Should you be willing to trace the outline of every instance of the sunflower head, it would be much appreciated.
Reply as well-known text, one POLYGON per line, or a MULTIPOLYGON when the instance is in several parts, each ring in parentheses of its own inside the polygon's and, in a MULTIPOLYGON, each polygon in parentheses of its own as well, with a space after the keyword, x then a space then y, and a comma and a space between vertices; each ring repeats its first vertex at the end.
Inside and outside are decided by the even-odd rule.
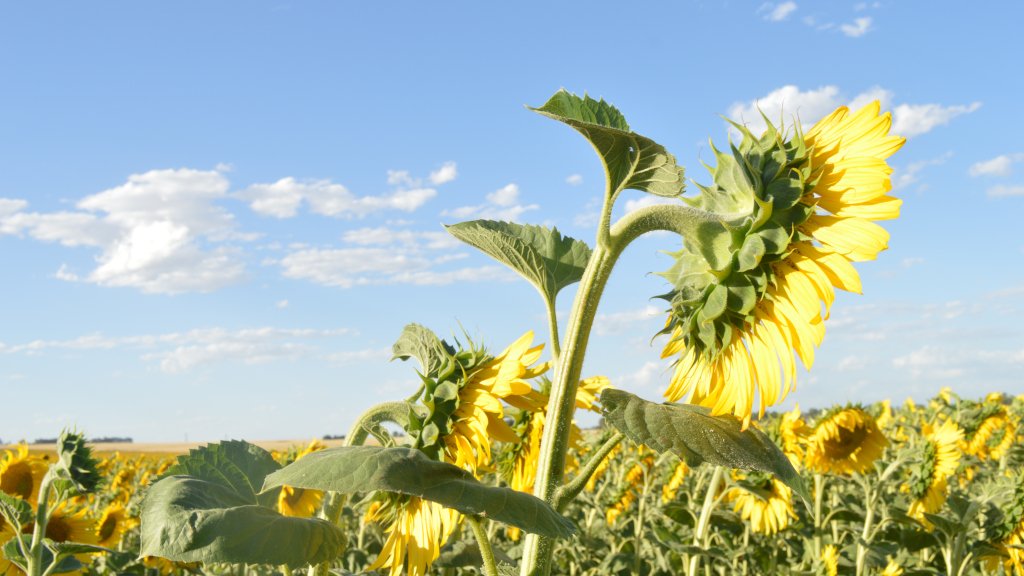
POLYGON ((65 429, 57 440, 57 460, 54 469, 58 480, 56 484, 59 490, 66 491, 72 494, 81 495, 95 492, 103 478, 99 470, 99 464, 92 453, 92 449, 86 445, 85 435, 65 429))
POLYGON ((727 153, 714 149, 717 165, 711 169, 713 185, 700 187, 701 194, 688 202, 718 216, 685 239, 685 247, 672 255, 677 262, 662 275, 674 286, 664 297, 672 306, 664 332, 671 335, 662 356, 680 355, 666 397, 672 402, 688 396, 691 402, 711 407, 714 414, 732 413, 748 422, 756 395, 760 397, 759 414, 785 397, 795 384, 794 351, 808 369, 813 365, 815 348, 824 336, 823 321, 834 298, 834 288, 860 292, 859 277, 849 262, 873 259, 887 245, 888 233, 871 221, 898 217, 900 201, 885 195, 891 188, 887 158, 901 146, 904 139, 888 135, 890 115, 880 115, 877 101, 854 113, 841 107, 803 134, 797 125, 790 135, 768 122, 768 129, 760 138, 738 125, 744 139, 727 153))
POLYGON ((749 522, 752 532, 769 535, 773 535, 788 527, 791 521, 797 518, 794 510, 791 490, 781 482, 767 474, 754 472, 743 475, 737 480, 737 486, 730 489, 726 495, 726 499, 734 503, 734 509, 745 521, 749 522))
MULTIPOLYGON (((299 488, 285 485, 281 489, 278 496, 277 508, 279 512, 286 516, 301 517, 308 518, 313 516, 319 508, 322 501, 323 493, 318 490, 299 488)), ((294 458, 288 458, 292 461, 298 460, 314 452, 325 449, 326 445, 317 440, 312 440, 309 445, 295 454, 294 458)))
POLYGON ((927 524, 924 513, 933 514, 941 508, 946 499, 948 479, 956 473, 961 457, 960 443, 963 437, 962 432, 954 421, 948 420, 937 426, 926 424, 922 430, 924 441, 921 448, 921 459, 911 470, 911 477, 907 486, 908 492, 913 499, 907 514, 927 524))
POLYGON ((542 375, 549 368, 547 363, 538 363, 544 345, 532 346, 533 332, 527 332, 497 356, 490 356, 485 349, 470 342, 469 348, 459 350, 446 346, 451 351, 435 374, 423 376, 424 388, 420 406, 411 415, 408 429, 414 446, 433 458, 451 463, 474 472, 491 460, 491 440, 517 443, 519 439, 504 419, 505 411, 503 401, 523 410, 536 411, 543 405, 542 398, 528 381, 542 375))
POLYGON ((112 503, 105 508, 95 526, 97 545, 109 548, 116 549, 125 533, 138 524, 138 520, 130 517, 124 506, 118 503, 112 503))
POLYGON ((429 566, 438 556, 442 547, 454 531, 461 519, 461 515, 456 511, 417 497, 388 494, 375 512, 375 519, 388 525, 388 536, 377 559, 367 570, 371 571, 386 568, 389 575, 426 576, 429 566))
POLYGON ((833 545, 826 545, 821 552, 821 558, 824 574, 827 576, 837 576, 838 572, 838 568, 839 554, 837 548, 833 545))
POLYGON ((0 490, 10 495, 19 497, 35 506, 43 476, 47 473, 49 466, 43 457, 30 455, 26 445, 21 444, 14 450, 6 450, 4 456, 0 460, 0 490))
POLYGON ((862 473, 868 470, 889 445, 888 441, 879 429, 876 420, 860 407, 846 407, 831 410, 820 417, 808 437, 805 459, 808 468, 819 473, 849 474, 854 472, 862 473))

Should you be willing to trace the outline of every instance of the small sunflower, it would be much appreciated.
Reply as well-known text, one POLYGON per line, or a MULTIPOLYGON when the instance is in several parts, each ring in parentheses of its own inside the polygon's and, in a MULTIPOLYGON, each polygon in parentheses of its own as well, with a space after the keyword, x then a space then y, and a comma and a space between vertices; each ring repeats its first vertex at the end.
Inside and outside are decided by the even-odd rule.
POLYGON ((826 545, 821 552, 821 559, 824 569, 824 573, 828 576, 837 576, 838 572, 838 564, 839 556, 837 548, 833 545, 826 545))
POLYGON ((41 482, 49 467, 46 460, 42 457, 29 454, 27 445, 21 444, 14 450, 6 450, 4 456, 0 461, 0 490, 10 495, 19 497, 35 507, 37 500, 41 482))
POLYGON ((669 297, 673 307, 665 332, 672 334, 662 357, 679 356, 666 396, 672 402, 688 397, 690 402, 709 407, 715 415, 730 413, 749 424, 756 395, 760 398, 759 414, 784 398, 794 388, 796 373, 795 354, 809 370, 825 332, 823 322, 835 297, 834 288, 860 293, 860 280, 851 263, 870 260, 887 247, 889 233, 872 221, 897 218, 901 201, 886 194, 892 189, 886 159, 901 147, 905 139, 889 135, 891 114, 881 114, 877 100, 854 113, 842 106, 806 131, 788 140, 772 125, 760 139, 741 126, 745 138, 732 155, 715 150, 719 165, 713 170, 715 183, 689 202, 727 219, 731 237, 721 235, 722 247, 710 246, 706 252, 687 246, 676 255, 677 265, 664 274, 676 287, 669 297))
POLYGON ((805 458, 808 468, 819 473, 849 474, 855 472, 862 473, 867 471, 888 446, 888 441, 878 428, 876 420, 863 409, 856 407, 849 407, 831 411, 820 418, 809 435, 805 458))
POLYGON ((96 544, 107 548, 116 549, 125 533, 138 524, 138 520, 130 517, 122 504, 113 503, 105 508, 95 526, 96 544))
MULTIPOLYGON (((313 516, 321 505, 323 493, 317 490, 298 488, 286 485, 282 487, 278 497, 277 507, 279 512, 286 516, 309 518, 313 516)), ((308 446, 297 454, 295 460, 298 460, 309 454, 327 448, 324 444, 317 440, 313 440, 308 446)))
POLYGON ((618 499, 606 512, 606 520, 609 525, 614 525, 621 514, 628 510, 636 500, 638 491, 645 481, 650 470, 655 462, 654 455, 642 446, 639 446, 637 452, 639 459, 627 470, 623 483, 624 487, 618 499))
POLYGON ((752 532, 769 535, 776 534, 789 526, 791 521, 797 518, 793 507, 792 492, 786 485, 769 475, 751 474, 740 480, 737 487, 731 488, 726 495, 727 500, 734 503, 734 511, 740 515, 742 519, 749 522, 752 532))
POLYGON ((801 416, 799 404, 792 410, 782 414, 779 420, 778 435, 782 450, 794 467, 798 469, 804 457, 804 444, 809 433, 810 429, 801 416))
POLYGON ((613 459, 617 456, 621 449, 622 444, 620 443, 613 448, 597 466, 587 483, 584 489, 588 492, 592 492, 595 488, 598 482, 605 474, 613 459))
POLYGON ((675 499, 678 490, 682 485, 690 470, 689 467, 684 460, 680 460, 674 469, 672 474, 668 481, 662 485, 662 503, 668 503, 675 499))
POLYGON ((960 462, 961 454, 959 447, 963 434, 955 422, 948 420, 936 427, 926 424, 922 429, 925 439, 923 451, 923 460, 911 479, 909 490, 913 500, 908 510, 908 515, 924 522, 924 513, 933 514, 941 508, 946 499, 948 478, 954 475, 960 462))
POLYGON ((1010 418, 1004 409, 1003 409, 984 420, 975 432, 968 443, 966 451, 970 454, 982 459, 1000 460, 1005 453, 1013 446, 1016 435, 1017 423, 1010 418))
POLYGON ((889 558, 886 566, 879 572, 879 576, 902 576, 904 572, 903 568, 892 559, 889 558))
POLYGON ((439 555, 440 549, 457 527, 461 519, 460 514, 439 504, 416 497, 391 495, 386 502, 375 513, 375 518, 388 520, 389 525, 387 529, 388 537, 378 557, 367 570, 371 571, 386 568, 388 576, 425 576, 430 565, 439 555))

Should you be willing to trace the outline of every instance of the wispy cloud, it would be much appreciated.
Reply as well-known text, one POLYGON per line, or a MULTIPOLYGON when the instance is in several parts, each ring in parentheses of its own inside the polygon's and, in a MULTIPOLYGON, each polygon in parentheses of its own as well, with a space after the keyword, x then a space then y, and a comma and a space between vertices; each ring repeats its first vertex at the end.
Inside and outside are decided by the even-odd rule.
POLYGON ((1013 197, 1024 196, 1024 185, 997 185, 987 189, 987 195, 992 198, 1013 197))
POLYGON ((848 37, 855 38, 861 37, 870 31, 872 23, 872 17, 857 17, 852 23, 847 23, 841 24, 839 28, 842 33, 848 37))
POLYGON ((516 183, 510 183, 486 196, 486 202, 480 205, 464 206, 442 211, 441 215, 461 220, 470 219, 484 219, 514 221, 518 221, 520 216, 526 212, 537 210, 540 206, 536 204, 522 204, 519 200, 520 189, 516 183))
POLYGON ((779 22, 787 19, 798 7, 795 1, 789 1, 778 3, 768 3, 762 4, 758 11, 763 14, 763 19, 773 22, 779 22))
POLYGON ((1013 154, 1004 154, 991 159, 977 162, 971 165, 968 171, 970 175, 974 177, 983 176, 1009 176, 1012 172, 1012 165, 1019 162, 1024 162, 1024 153, 1015 153, 1013 154))

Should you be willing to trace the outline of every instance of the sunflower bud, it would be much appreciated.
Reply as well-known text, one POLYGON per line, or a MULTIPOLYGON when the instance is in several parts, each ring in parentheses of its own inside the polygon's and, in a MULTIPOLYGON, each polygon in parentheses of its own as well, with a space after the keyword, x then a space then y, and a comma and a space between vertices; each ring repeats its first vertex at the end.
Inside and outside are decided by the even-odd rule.
POLYGON ((82 434, 65 430, 60 436, 57 443, 57 460, 51 470, 55 477, 55 485, 60 493, 87 494, 94 492, 97 488, 102 477, 99 471, 99 462, 93 457, 91 448, 87 446, 85 438, 82 434))

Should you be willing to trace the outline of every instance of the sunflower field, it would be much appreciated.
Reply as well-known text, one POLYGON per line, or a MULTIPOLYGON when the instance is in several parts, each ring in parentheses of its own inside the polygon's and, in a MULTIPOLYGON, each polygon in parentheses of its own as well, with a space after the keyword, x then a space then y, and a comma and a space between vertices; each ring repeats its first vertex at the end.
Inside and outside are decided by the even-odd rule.
POLYGON ((876 222, 898 218, 902 202, 891 195, 889 158, 905 144, 876 100, 855 111, 842 106, 809 128, 771 124, 759 136, 736 124, 741 140, 715 152, 710 183, 685 196, 684 170, 664 147, 633 131, 611 104, 562 91, 533 111, 573 128, 590 142, 604 165, 607 186, 593 246, 546 227, 478 219, 447 226, 449 233, 512 269, 537 289, 549 318, 547 346, 530 330, 499 351, 466 334, 446 340, 422 324, 407 324, 392 347, 393 360, 412 361, 420 385, 408 397, 372 406, 357 419, 339 448, 315 442, 276 454, 241 440, 209 444, 173 458, 96 456, 81 434, 65 430, 49 457, 15 446, 0 461, 1 574, 339 574, 532 576, 789 574, 796 575, 1024 574, 1024 397, 995 392, 982 399, 961 399, 946 388, 925 404, 840 405, 810 412, 774 410, 795 387, 799 366, 811 370, 837 291, 861 292, 856 263, 872 260, 888 246, 888 232, 876 222), (656 230, 679 236, 666 279, 663 358, 673 362, 661 402, 638 397, 600 375, 584 374, 584 359, 601 295, 616 263, 632 240, 656 230), (612 222, 612 207, 626 188, 661 198, 612 222), (561 289, 578 284, 567 322, 561 326, 555 303, 561 289), (601 426, 585 431, 576 424, 582 410, 600 414, 601 426))

